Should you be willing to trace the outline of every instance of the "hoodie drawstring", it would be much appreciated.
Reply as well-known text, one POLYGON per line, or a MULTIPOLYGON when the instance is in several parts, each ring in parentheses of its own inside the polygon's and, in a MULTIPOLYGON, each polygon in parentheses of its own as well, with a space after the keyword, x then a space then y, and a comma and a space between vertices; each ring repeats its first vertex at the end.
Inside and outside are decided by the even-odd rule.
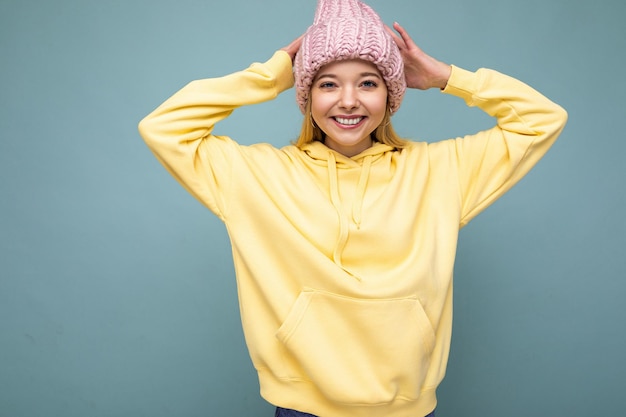
POLYGON ((328 165, 329 184, 331 201, 337 213, 339 222, 339 232, 337 242, 336 242, 333 254, 333 259, 335 263, 343 268, 341 261, 341 254, 348 238, 348 224, 342 212, 338 186, 338 176, 335 155, 331 152, 328 159, 328 165))
MULTIPOLYGON (((341 257, 349 236, 349 222, 347 216, 344 215, 342 208, 341 199, 339 193, 338 177, 336 156, 330 151, 327 163, 329 180, 329 185, 331 202, 337 213, 339 222, 339 232, 336 244, 333 253, 333 259, 336 264, 354 276, 351 272, 346 269, 342 264, 341 257)), ((362 207, 371 169, 373 156, 369 155, 364 158, 360 174, 355 193, 355 196, 352 208, 352 220, 355 224, 356 228, 359 229, 362 221, 362 207)))
POLYGON ((360 229, 361 222, 362 218, 362 209, 364 197, 368 182, 371 169, 372 162, 373 156, 369 155, 364 158, 362 167, 359 179, 357 186, 353 208, 352 212, 353 220, 357 228, 360 229))

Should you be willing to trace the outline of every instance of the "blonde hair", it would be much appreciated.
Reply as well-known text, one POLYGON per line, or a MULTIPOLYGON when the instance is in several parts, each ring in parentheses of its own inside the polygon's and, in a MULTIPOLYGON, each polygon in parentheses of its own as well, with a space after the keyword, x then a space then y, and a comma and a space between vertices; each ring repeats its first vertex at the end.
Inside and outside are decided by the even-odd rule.
MULTIPOLYGON (((400 150, 408 145, 408 141, 400 137, 395 131, 391 123, 391 111, 388 106, 381 124, 372 132, 372 139, 376 141, 393 147, 400 150)), ((324 142, 325 134, 314 122, 311 112, 311 100, 307 100, 300 135, 294 145, 300 148, 309 143, 316 141, 324 142)))

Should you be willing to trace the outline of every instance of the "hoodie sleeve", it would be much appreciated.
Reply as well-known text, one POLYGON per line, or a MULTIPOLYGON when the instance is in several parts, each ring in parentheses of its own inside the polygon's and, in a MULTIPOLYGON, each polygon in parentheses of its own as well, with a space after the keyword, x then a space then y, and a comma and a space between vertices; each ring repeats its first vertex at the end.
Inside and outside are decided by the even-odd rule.
POLYGON ((224 194, 228 189, 231 176, 233 159, 237 153, 238 145, 226 136, 215 136, 211 133, 216 123, 229 116, 237 107, 264 102, 273 99, 293 85, 292 63, 288 53, 278 50, 266 63, 255 63, 246 69, 223 77, 193 81, 174 94, 139 123, 139 132, 156 157, 181 185, 222 219, 224 211, 224 194))
POLYGON ((475 106, 496 118, 496 126, 488 130, 447 142, 450 159, 457 166, 461 207, 461 227, 463 226, 507 191, 525 175, 545 154, 563 129, 567 119, 566 111, 529 86, 513 78, 489 69, 480 69, 475 72, 470 72, 454 66, 447 86, 442 92, 457 96, 465 100, 467 106, 475 106))

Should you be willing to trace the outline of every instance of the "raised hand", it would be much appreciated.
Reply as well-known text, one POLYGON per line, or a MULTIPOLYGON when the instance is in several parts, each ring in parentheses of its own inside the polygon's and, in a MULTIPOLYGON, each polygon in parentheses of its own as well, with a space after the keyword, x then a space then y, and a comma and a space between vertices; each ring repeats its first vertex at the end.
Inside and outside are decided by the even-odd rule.
POLYGON ((438 88, 443 89, 447 84, 451 71, 450 65, 443 63, 428 55, 420 48, 416 44, 408 34, 404 28, 396 22, 393 26, 397 33, 387 26, 386 28, 399 48, 404 62, 407 87, 425 90, 432 88, 438 88))
POLYGON ((304 35, 301 35, 290 43, 290 44, 280 49, 286 51, 291 57, 292 61, 292 63, 294 59, 296 54, 300 48, 304 35))

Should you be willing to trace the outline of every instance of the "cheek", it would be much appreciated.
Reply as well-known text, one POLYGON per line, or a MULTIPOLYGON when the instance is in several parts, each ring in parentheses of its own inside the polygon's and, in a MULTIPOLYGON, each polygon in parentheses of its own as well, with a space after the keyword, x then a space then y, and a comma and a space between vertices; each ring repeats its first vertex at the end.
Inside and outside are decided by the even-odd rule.
POLYGON ((311 106, 310 108, 312 117, 316 122, 320 120, 324 119, 324 117, 332 106, 329 102, 329 100, 325 100, 324 97, 316 96, 318 97, 311 96, 311 106))
POLYGON ((378 97, 374 100, 371 101, 370 106, 370 111, 377 121, 382 121, 384 117, 387 110, 387 94, 378 97))

